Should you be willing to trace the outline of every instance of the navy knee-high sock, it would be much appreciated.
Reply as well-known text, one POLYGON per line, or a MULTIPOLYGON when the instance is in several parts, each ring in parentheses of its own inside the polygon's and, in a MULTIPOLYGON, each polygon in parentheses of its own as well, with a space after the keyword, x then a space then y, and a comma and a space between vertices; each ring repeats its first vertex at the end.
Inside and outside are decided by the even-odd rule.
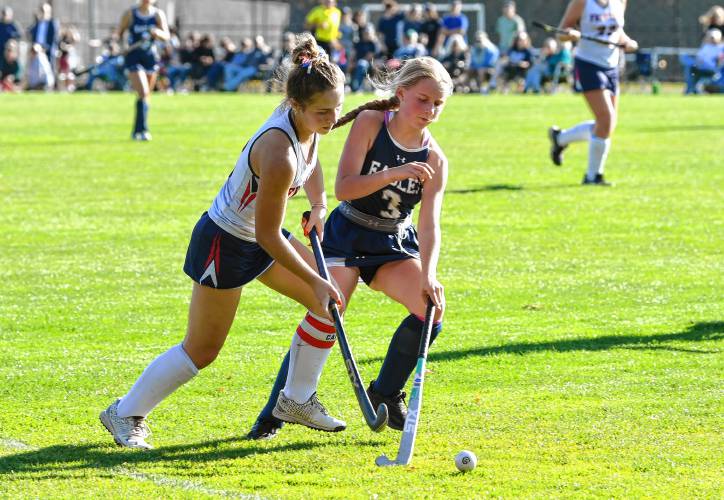
POLYGON ((272 420, 280 424, 284 423, 272 415, 272 411, 276 404, 280 392, 285 386, 289 367, 290 355, 288 350, 283 360, 278 373, 269 398, 265 406, 262 410, 256 420, 272 420))
POLYGON ((142 99, 138 99, 136 102, 135 123, 134 126, 134 134, 138 133, 142 133, 144 130, 145 101, 142 99))
MULTIPOLYGON (((424 322, 415 315, 411 314, 403 320, 394 334, 379 374, 374 384, 374 391, 387 397, 402 390, 411 374, 415 368, 424 322)), ((442 321, 433 325, 430 341, 430 346, 439 334, 442 328, 442 321)))
POLYGON ((148 130, 147 119, 149 110, 149 106, 148 101, 144 99, 143 101, 142 99, 142 117, 140 125, 141 127, 141 132, 147 132, 148 130))

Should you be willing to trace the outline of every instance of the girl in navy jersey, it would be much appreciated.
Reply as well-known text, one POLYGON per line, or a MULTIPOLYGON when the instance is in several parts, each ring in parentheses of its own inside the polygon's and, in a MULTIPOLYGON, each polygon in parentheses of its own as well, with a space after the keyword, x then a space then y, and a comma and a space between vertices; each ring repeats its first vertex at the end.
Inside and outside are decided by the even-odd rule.
MULTIPOLYGON (((296 375, 314 386, 336 337, 326 308, 330 298, 340 303, 340 294, 332 284, 319 276, 311 252, 282 228, 288 198, 303 187, 311 205, 310 226, 321 232, 326 209, 322 171, 316 156, 320 136, 329 133, 339 116, 344 96, 344 75, 319 50, 310 34, 299 36, 291 57, 292 65, 286 78, 286 99, 245 145, 235 166, 207 213, 203 214, 193 230, 183 270, 194 280, 185 339, 154 360, 145 370, 128 393, 101 412, 100 419, 120 446, 150 449, 146 439, 149 432, 144 419, 153 408, 215 359, 224 343, 239 305, 242 287, 254 279, 304 305, 309 311, 303 323, 315 326, 303 347, 292 343, 291 381, 296 375)), ((345 428, 345 423, 330 416, 312 392, 302 396, 298 392, 288 394, 285 419, 324 431, 338 431, 345 428)))
MULTIPOLYGON (((386 403, 389 410, 389 427, 401 431, 406 415, 405 394, 402 390, 415 367, 427 297, 431 298, 436 307, 431 343, 441 331, 444 302, 443 288, 436 276, 440 245, 440 215, 447 174, 447 161, 441 149, 426 128, 438 118, 454 88, 449 74, 437 60, 427 57, 409 59, 386 81, 376 83, 376 87, 394 94, 388 99, 369 103, 347 114, 335 126, 354 120, 341 157, 335 187, 335 194, 341 202, 327 220, 322 244, 331 274, 348 303, 360 278, 369 286, 403 305, 409 312, 395 331, 378 376, 369 386, 368 393, 374 406, 386 403), (412 211, 419 203, 420 209, 417 230, 412 224, 412 211)), ((292 369, 287 370, 288 356, 283 363, 269 401, 247 436, 251 439, 271 438, 281 426, 288 390, 296 391, 295 386, 303 380, 294 376, 292 369)))
POLYGON ((565 130, 553 126, 548 130, 551 143, 551 158, 555 165, 562 165, 564 149, 573 142, 586 140, 589 144, 588 168, 583 180, 583 185, 611 185, 604 179, 604 170, 611 143, 611 136, 616 125, 619 83, 619 67, 620 48, 615 45, 624 45, 626 51, 636 51, 639 45, 623 31, 626 0, 571 0, 560 24, 566 34, 560 36, 560 40, 580 42, 576 52, 574 71, 576 91, 582 92, 596 121, 586 121, 565 130), (610 46, 581 38, 581 34, 611 42, 610 46))
POLYGON ((151 139, 147 124, 149 94, 155 88, 158 66, 158 56, 154 44, 155 40, 166 42, 170 39, 170 35, 166 18, 164 12, 154 6, 155 0, 140 0, 139 5, 130 9, 124 13, 117 31, 119 40, 127 29, 129 33, 128 44, 130 50, 125 57, 124 67, 129 71, 131 84, 137 95, 134 129, 132 135, 133 140, 147 141, 151 139))

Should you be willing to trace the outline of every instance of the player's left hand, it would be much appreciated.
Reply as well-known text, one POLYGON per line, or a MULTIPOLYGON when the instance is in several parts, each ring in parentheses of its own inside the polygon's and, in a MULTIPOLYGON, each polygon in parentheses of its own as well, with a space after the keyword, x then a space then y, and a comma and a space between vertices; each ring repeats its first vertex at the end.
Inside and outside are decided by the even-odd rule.
POLYGON ((437 309, 441 310, 444 306, 445 301, 444 294, 444 288, 440 282, 434 277, 423 277, 421 283, 421 292, 424 303, 427 303, 428 296, 430 298, 437 309))
POLYGON ((314 205, 311 208, 309 219, 302 218, 301 225, 305 236, 308 236, 312 228, 315 227, 320 241, 323 241, 324 222, 327 211, 326 206, 314 205))
POLYGON ((636 52, 639 48, 639 46, 636 40, 630 39, 626 42, 624 50, 627 52, 631 53, 632 52, 636 52))

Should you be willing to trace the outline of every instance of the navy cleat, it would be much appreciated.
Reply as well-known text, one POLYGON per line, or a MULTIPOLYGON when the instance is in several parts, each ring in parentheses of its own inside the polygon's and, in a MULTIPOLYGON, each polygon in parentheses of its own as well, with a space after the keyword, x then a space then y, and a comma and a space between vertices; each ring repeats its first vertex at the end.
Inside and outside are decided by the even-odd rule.
POLYGON ((560 128, 554 125, 549 128, 548 133, 549 138, 551 143, 550 154, 551 159, 553 163, 557 166, 561 166, 563 162, 563 152, 567 146, 560 146, 558 143, 558 138, 561 132, 560 128))
POLYGON ((253 425, 246 437, 249 440, 268 440, 274 438, 283 425, 284 423, 275 418, 269 419, 262 419, 257 420, 253 425))
POLYGON ((587 175, 584 175, 582 185, 593 185, 600 186, 609 187, 613 186, 613 183, 606 181, 602 174, 597 174, 593 179, 589 179, 587 175))
POLYGON ((389 412, 388 427, 399 431, 403 430, 406 417, 407 417, 407 407, 405 401, 406 393, 399 391, 395 394, 384 396, 374 390, 375 379, 370 384, 367 390, 368 395, 374 409, 378 408, 380 404, 385 403, 389 412))

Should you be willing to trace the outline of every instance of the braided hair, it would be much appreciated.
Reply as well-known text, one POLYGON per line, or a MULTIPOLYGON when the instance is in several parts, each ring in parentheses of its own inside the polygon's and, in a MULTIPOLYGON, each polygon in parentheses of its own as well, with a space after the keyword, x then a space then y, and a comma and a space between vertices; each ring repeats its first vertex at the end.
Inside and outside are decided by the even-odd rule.
POLYGON ((397 109, 401 103, 395 94, 398 88, 408 88, 413 86, 423 79, 430 78, 436 81, 443 92, 447 97, 453 93, 453 84, 450 76, 441 63, 431 57, 419 57, 405 61, 396 71, 382 74, 375 78, 369 78, 376 89, 394 94, 391 98, 372 101, 364 104, 347 113, 336 122, 333 128, 337 128, 354 120, 363 110, 389 111, 397 109))

